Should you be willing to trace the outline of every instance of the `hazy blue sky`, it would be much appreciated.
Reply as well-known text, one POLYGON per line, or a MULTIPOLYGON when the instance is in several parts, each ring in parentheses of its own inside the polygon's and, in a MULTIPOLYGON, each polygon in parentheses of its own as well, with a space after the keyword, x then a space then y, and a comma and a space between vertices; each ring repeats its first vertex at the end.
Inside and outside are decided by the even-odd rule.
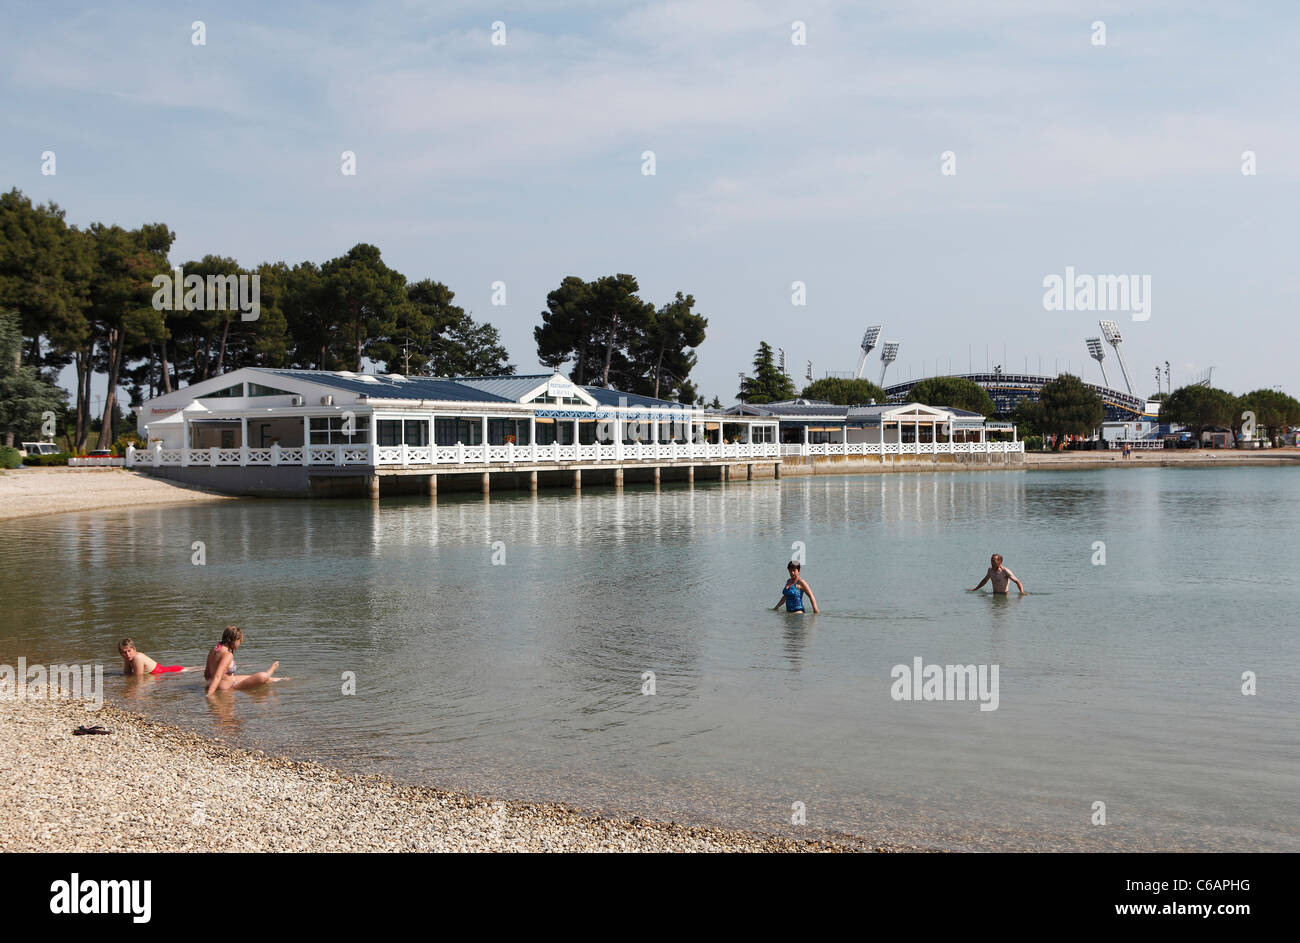
POLYGON ((946 0, 935 2, 543 2, 495 3, 33 5, 0 13, 0 94, 4 113, 0 184, 64 206, 74 224, 166 222, 177 234, 173 263, 216 252, 252 266, 264 260, 323 261, 364 240, 409 278, 443 280, 474 315, 497 325, 521 373, 538 369, 531 333, 548 292, 565 276, 632 272, 655 303, 689 291, 711 323, 695 376, 703 393, 730 401, 760 339, 786 349, 791 374, 853 369, 862 328, 876 322, 903 348, 889 379, 985 364, 985 353, 1014 370, 1065 367, 1100 380, 1083 346, 1099 314, 1043 310, 1043 277, 1057 272, 1151 275, 1151 319, 1138 323, 1117 312, 1138 393, 1154 392, 1154 364, 1171 360, 1175 385, 1213 364, 1216 384, 1237 391, 1278 384, 1300 394, 1296 212, 1300 190, 1296 4, 946 0), (357 176, 340 174, 341 151, 357 152, 357 176), (492 307, 490 284, 505 281, 509 305, 492 307), (40 174, 44 150, 57 152, 57 176, 40 174), (191 45, 191 21, 204 20, 207 46, 191 45), (791 305, 793 281, 807 283, 807 306, 791 305), (941 174, 941 153, 955 151, 957 175, 941 174), (657 175, 642 175, 642 151, 655 151, 657 175), (793 21, 806 23, 807 45, 791 44, 793 21), (1257 175, 1242 175, 1244 150, 1256 152, 1257 175), (506 45, 489 42, 496 20, 506 24, 506 45), (1096 20, 1105 22, 1106 46, 1091 43, 1096 20))

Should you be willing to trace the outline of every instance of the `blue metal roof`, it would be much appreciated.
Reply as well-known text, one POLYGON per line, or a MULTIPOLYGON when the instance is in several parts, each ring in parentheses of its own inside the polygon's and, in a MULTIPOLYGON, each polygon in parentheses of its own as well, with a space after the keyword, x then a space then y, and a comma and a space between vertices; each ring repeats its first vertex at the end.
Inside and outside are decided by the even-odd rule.
POLYGON ((362 379, 360 375, 347 375, 325 371, 281 369, 265 371, 272 374, 304 380, 326 387, 383 399, 435 400, 475 402, 514 401, 502 396, 447 379, 424 377, 405 377, 397 380, 386 376, 367 375, 370 379, 362 379))
POLYGON ((660 407, 674 409, 688 409, 693 408, 677 402, 601 387, 583 386, 582 389, 594 399, 599 405, 612 406, 619 406, 621 400, 626 406, 645 407, 660 407))
MULTIPOLYGON (((505 402, 518 403, 523 396, 549 380, 552 374, 487 377, 438 378, 417 376, 395 378, 384 375, 363 375, 311 370, 258 368, 267 373, 304 380, 327 387, 383 399, 435 400, 477 402, 505 402)), ((583 390, 599 404, 607 406, 652 407, 680 410, 693 408, 677 402, 602 387, 582 386, 583 390)), ((537 404, 543 409, 552 404, 537 404)))
POLYGON ((551 380, 551 373, 540 375, 519 375, 484 377, 459 377, 447 378, 452 382, 513 401, 518 402, 528 393, 551 380))

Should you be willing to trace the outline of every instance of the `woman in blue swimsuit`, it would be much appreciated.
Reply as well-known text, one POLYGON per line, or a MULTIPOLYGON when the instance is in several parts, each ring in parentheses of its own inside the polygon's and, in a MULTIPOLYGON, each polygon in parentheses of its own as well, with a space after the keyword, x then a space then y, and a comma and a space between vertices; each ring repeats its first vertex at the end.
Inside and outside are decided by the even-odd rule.
POLYGON ((782 591, 782 597, 772 609, 779 609, 784 602, 787 612, 804 614, 804 605, 803 600, 805 593, 811 605, 813 613, 818 613, 819 609, 815 598, 808 584, 800 577, 801 567, 799 563, 792 561, 788 564, 789 578, 782 591))

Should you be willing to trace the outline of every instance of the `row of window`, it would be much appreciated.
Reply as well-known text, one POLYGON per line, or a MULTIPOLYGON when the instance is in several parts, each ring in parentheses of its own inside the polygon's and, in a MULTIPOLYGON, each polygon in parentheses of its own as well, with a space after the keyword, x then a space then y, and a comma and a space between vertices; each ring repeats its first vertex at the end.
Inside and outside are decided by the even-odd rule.
MULTIPOLYGON (((370 442, 370 416, 348 417, 331 416, 309 419, 310 445, 364 445, 370 442)), ((375 441, 378 446, 429 446, 429 424, 424 420, 381 419, 375 422, 375 441)), ((435 418, 433 423, 434 445, 453 446, 459 443, 469 446, 482 445, 482 421, 478 419, 435 418)), ((530 446, 530 424, 528 420, 488 419, 488 444, 530 446)), ((562 421, 551 423, 537 423, 537 445, 548 446, 557 442, 563 445, 574 444, 574 427, 573 422, 562 421)), ((592 444, 596 442, 597 423, 592 422, 578 423, 578 444, 592 444)), ((755 427, 752 431, 752 443, 771 443, 775 441, 775 429, 771 427, 755 427)), ((625 438, 626 445, 636 440, 625 438)), ((680 437, 668 441, 685 441, 680 437)))
POLYGON ((238 384, 204 395, 201 399, 241 397, 246 395, 251 397, 274 396, 289 396, 296 395, 286 391, 249 382, 247 386, 247 394, 245 394, 245 384, 238 384))

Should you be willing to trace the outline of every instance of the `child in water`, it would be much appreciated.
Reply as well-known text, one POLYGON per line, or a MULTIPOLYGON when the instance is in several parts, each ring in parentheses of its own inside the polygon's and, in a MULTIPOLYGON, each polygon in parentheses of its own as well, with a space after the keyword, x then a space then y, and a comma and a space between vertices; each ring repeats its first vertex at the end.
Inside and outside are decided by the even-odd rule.
POLYGON ((124 660, 124 674, 140 678, 146 675, 159 675, 196 670, 196 668, 179 666, 166 666, 158 664, 154 659, 138 651, 132 639, 126 638, 119 643, 118 649, 121 656, 124 660))
POLYGON ((221 642, 210 650, 204 670, 204 678, 208 683, 206 692, 209 696, 219 690, 244 690, 264 684, 284 680, 273 676, 280 662, 275 661, 267 671, 246 675, 235 674, 234 652, 243 642, 242 630, 235 626, 228 626, 223 633, 221 642))
POLYGON ((991 558, 991 564, 985 576, 976 587, 969 591, 978 591, 987 582, 992 581, 993 593, 1007 595, 1009 588, 1009 583, 1013 582, 1017 585, 1022 596, 1027 594, 1021 581, 1008 569, 1003 566, 1003 559, 1001 555, 994 553, 991 558))
POLYGON ((801 565, 795 561, 791 561, 788 565, 789 578, 782 591, 783 595, 772 610, 780 609, 781 603, 785 603, 787 612, 804 614, 803 597, 805 593, 812 606, 813 613, 818 613, 819 609, 817 603, 810 587, 801 577, 801 565))

